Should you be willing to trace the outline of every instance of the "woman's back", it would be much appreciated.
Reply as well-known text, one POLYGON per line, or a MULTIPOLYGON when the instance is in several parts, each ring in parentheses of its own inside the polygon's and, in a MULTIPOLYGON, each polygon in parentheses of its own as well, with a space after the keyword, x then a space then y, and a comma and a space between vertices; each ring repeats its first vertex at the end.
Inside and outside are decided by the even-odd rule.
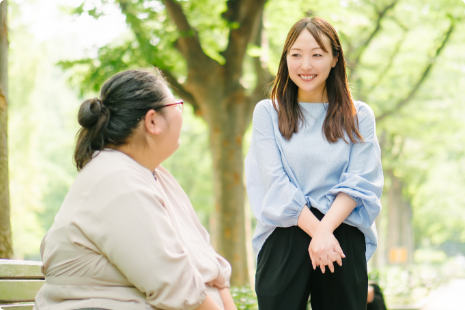
MULTIPOLYGON (((222 288, 229 285, 230 265, 214 251, 208 240, 208 235, 199 222, 187 197, 172 176, 162 167, 157 168, 155 175, 128 156, 118 151, 104 149, 82 169, 71 188, 58 214, 52 227, 44 238, 41 249, 44 264, 43 271, 46 276, 46 284, 36 298, 36 308, 71 309, 93 307, 117 309, 150 309, 156 307, 179 309, 195 305, 200 295, 205 294, 205 284, 222 288)), ((207 292, 215 299, 221 300, 216 289, 207 286, 207 292)))

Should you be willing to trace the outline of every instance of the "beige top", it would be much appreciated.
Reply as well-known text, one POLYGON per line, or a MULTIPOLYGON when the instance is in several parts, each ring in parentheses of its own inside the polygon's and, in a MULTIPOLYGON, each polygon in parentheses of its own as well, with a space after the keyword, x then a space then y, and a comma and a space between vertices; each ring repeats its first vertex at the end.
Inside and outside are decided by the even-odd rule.
POLYGON ((229 286, 231 271, 230 264, 215 251, 210 244, 208 234, 199 221, 188 198, 180 186, 167 170, 159 166, 154 174, 123 153, 107 149, 96 156, 78 175, 52 225, 42 241, 41 252, 46 283, 36 296, 35 310, 74 309, 95 307, 115 310, 140 309, 194 309, 202 303, 207 292, 224 309, 218 290, 229 286))

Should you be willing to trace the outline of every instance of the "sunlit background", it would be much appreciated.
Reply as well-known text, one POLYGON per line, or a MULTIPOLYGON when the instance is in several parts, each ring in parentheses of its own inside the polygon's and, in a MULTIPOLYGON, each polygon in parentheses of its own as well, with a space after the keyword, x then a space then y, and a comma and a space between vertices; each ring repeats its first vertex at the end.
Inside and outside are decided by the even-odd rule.
MULTIPOLYGON (((381 144, 386 184, 382 200, 384 208, 377 222, 380 244, 377 252, 369 263, 370 279, 380 284, 391 309, 449 309, 465 309, 465 144, 465 3, 460 0, 399 0, 381 23, 379 32, 368 41, 368 35, 376 26, 376 12, 393 1, 356 0, 338 1, 269 0, 265 7, 263 44, 259 47, 251 44, 244 62, 244 75, 241 81, 246 88, 252 88, 256 78, 252 71, 252 58, 260 57, 271 73, 275 74, 286 35, 293 23, 310 11, 336 25, 345 50, 352 61, 350 80, 354 98, 368 102, 378 118, 378 136, 381 144)), ((101 47, 117 48, 135 39, 118 5, 110 1, 54 0, 9 0, 9 142, 11 213, 15 259, 40 260, 39 246, 77 173, 72 161, 75 134, 79 128, 75 118, 82 100, 98 95, 92 87, 98 83, 87 79, 89 68, 83 65, 66 66, 69 61, 98 58, 101 47)), ((186 105, 181 149, 163 165, 174 174, 189 196, 203 225, 209 230, 214 224, 213 166, 209 145, 209 129, 205 121, 186 105)), ((218 52, 227 42, 227 31, 221 28, 220 13, 226 9, 225 1, 183 0, 191 9, 192 25, 201 28, 200 39, 207 54, 221 63, 222 59, 218 52)), ((154 33, 149 43, 172 54, 177 52, 165 45, 165 38, 154 33)), ((144 7, 163 17, 165 8, 160 1, 145 1, 144 7)), ((246 225, 252 231, 255 224, 247 208, 246 225)), ((245 134, 243 152, 247 152, 250 135, 250 129, 245 134)), ((182 64, 179 71, 179 82, 186 78, 182 64)), ((136 66, 135 62, 127 60, 128 67, 136 66)), ((150 18, 140 13, 139 20, 150 18)))

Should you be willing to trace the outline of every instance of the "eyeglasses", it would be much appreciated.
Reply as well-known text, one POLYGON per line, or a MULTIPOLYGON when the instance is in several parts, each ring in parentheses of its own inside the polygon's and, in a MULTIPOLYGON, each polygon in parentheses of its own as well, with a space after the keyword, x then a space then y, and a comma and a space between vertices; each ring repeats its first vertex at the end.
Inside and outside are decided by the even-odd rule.
POLYGON ((182 113, 183 109, 183 103, 184 103, 182 99, 180 99, 171 104, 169 104, 159 107, 159 109, 170 106, 176 105, 176 108, 180 110, 182 113))
MULTIPOLYGON (((182 99, 178 99, 180 100, 177 100, 173 103, 157 107, 154 109, 157 110, 166 107, 176 105, 176 108, 182 112, 183 112, 183 103, 184 103, 182 99)), ((138 122, 142 119, 140 118, 136 120, 138 122)))

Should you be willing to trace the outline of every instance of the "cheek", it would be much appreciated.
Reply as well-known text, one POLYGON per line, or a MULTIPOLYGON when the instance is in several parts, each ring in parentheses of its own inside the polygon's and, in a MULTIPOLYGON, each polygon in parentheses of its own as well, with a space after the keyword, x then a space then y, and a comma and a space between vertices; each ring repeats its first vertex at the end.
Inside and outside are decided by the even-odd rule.
POLYGON ((177 115, 173 118, 173 126, 176 128, 173 128, 176 136, 179 138, 180 136, 181 131, 183 122, 183 118, 181 113, 177 111, 176 110, 177 115))
POLYGON ((297 61, 292 59, 288 59, 287 61, 287 65, 289 73, 289 75, 293 75, 296 74, 297 68, 298 70, 299 65, 297 61))
POLYGON ((330 71, 332 67, 332 63, 330 60, 326 59, 322 59, 315 64, 315 65, 321 73, 329 74, 330 71))

